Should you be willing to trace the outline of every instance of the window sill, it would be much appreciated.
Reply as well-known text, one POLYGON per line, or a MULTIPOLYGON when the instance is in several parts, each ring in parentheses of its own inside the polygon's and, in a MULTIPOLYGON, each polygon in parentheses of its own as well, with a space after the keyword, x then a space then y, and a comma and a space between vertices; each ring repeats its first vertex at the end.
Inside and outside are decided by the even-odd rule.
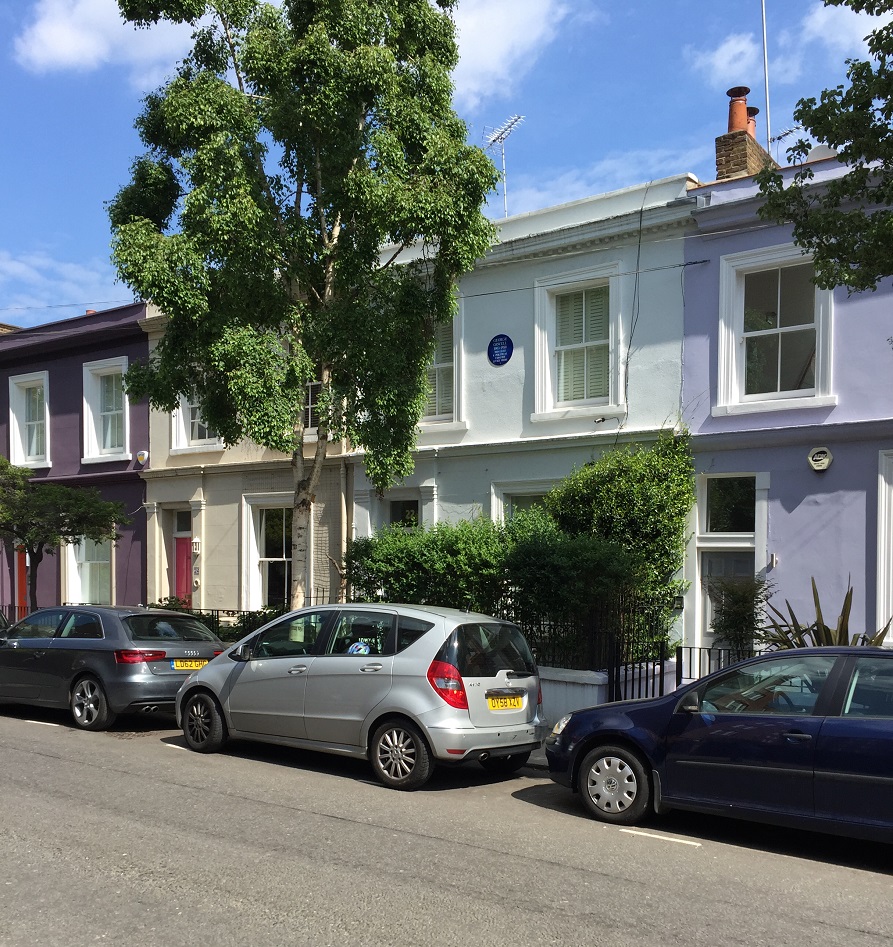
POLYGON ((169 455, 174 456, 188 454, 206 453, 213 452, 224 452, 225 446, 222 442, 217 441, 204 444, 197 444, 180 447, 172 447, 169 455))
POLYGON ((615 405, 584 405, 586 406, 556 408, 545 411, 531 413, 530 418, 531 423, 586 419, 610 419, 626 417, 626 407, 615 405))
POLYGON ((834 407, 838 402, 837 395, 823 395, 819 396, 800 398, 785 398, 774 400, 747 402, 740 402, 732 404, 714 406, 711 411, 712 416, 717 417, 802 409, 834 407))
POLYGON ((25 467, 34 470, 39 470, 50 469, 53 464, 49 461, 44 461, 30 460, 26 458, 17 458, 10 461, 14 466, 21 467, 25 467))
POLYGON ((82 457, 81 464, 90 464, 120 462, 132 460, 132 454, 128 452, 117 453, 82 457))
POLYGON ((421 433, 440 433, 463 432, 468 430, 468 423, 463 421, 443 420, 423 420, 420 421, 418 426, 421 433))

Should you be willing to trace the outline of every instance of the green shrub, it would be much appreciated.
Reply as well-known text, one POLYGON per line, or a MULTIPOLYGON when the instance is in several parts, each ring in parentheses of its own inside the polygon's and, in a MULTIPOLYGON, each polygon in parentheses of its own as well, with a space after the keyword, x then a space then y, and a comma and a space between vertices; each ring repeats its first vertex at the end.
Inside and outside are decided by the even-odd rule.
POLYGON ((772 583, 760 576, 748 577, 717 576, 706 579, 704 583, 711 597, 714 615, 711 624, 716 644, 725 645, 735 651, 746 653, 753 651, 755 641, 760 635, 766 616, 767 603, 774 587, 772 583))
POLYGON ((688 536, 688 517, 695 500, 693 461, 688 433, 677 435, 663 431, 654 446, 614 449, 574 472, 546 497, 545 504, 563 532, 573 535, 587 534, 624 549, 637 563, 637 576, 640 593, 667 599, 682 589, 676 577, 682 567, 688 536))

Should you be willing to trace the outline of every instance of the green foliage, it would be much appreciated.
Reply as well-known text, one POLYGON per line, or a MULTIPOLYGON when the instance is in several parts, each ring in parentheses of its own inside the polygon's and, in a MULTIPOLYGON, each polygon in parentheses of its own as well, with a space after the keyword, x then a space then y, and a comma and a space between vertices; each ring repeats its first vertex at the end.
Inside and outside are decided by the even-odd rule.
POLYGON ((682 567, 688 535, 687 528, 688 517, 694 502, 694 467, 688 435, 663 432, 652 447, 621 448, 608 451, 596 460, 576 470, 546 497, 546 506, 561 530, 571 535, 590 535, 602 541, 623 548, 636 564, 640 593, 666 598, 678 590, 677 574, 682 567))
POLYGON ((37 570, 45 554, 53 554, 57 546, 77 543, 84 537, 95 542, 119 539, 115 526, 129 523, 122 503, 104 500, 95 488, 72 487, 32 480, 33 472, 27 468, 15 466, 0 455, 0 536, 10 544, 22 547, 28 554, 31 566, 29 595, 31 608, 36 609, 37 570))
POLYGON ((518 514, 504 526, 482 518, 428 528, 391 526, 374 535, 351 542, 346 563, 352 597, 358 600, 377 600, 450 606, 491 613, 510 607, 515 616, 548 616, 553 619, 580 618, 594 601, 627 586, 635 580, 634 563, 624 551, 591 536, 563 534, 545 511, 536 507, 518 514))
POLYGON ((893 619, 877 632, 870 635, 859 632, 850 633, 849 620, 852 605, 853 589, 850 582, 839 615, 833 627, 826 625, 814 577, 811 581, 816 618, 810 624, 804 625, 797 618, 789 602, 785 600, 788 616, 772 605, 768 606, 773 614, 768 616, 769 621, 758 636, 760 642, 774 649, 784 649, 804 647, 817 647, 839 645, 857 645, 880 646, 883 642, 893 619))
POLYGON ((449 0, 287 0, 276 6, 256 0, 118 0, 123 16, 142 27, 163 21, 188 22, 196 28, 193 48, 166 86, 147 96, 136 126, 149 153, 133 163, 132 179, 109 205, 115 263, 121 279, 143 299, 151 299, 170 321, 148 365, 134 365, 127 374, 128 392, 168 411, 183 394, 198 402, 204 420, 230 445, 245 438, 292 455, 296 487, 294 582, 300 583, 309 503, 321 473, 327 439, 344 437, 363 449, 369 478, 381 490, 409 472, 417 422, 425 404, 435 324, 451 319, 456 306, 454 283, 490 247, 496 232, 480 211, 498 176, 482 149, 466 144, 466 128, 452 110, 450 73, 458 58, 449 0), (309 465, 304 460, 304 410, 308 383, 321 382, 317 448, 309 465))
MULTIPOLYGON (((848 60, 847 84, 823 91, 819 101, 814 98, 801 99, 793 116, 810 138, 833 147, 849 170, 839 178, 815 185, 813 168, 803 163, 813 144, 806 138, 800 140, 787 151, 790 162, 802 164, 786 188, 781 173, 768 167, 756 177, 766 201, 759 215, 778 223, 793 222, 794 242, 813 253, 818 286, 829 289, 842 284, 852 291, 874 290, 881 279, 893 273, 893 65, 893 22, 883 21, 868 35, 869 61, 848 60)), ((893 12, 893 0, 825 0, 825 6, 849 6, 852 10, 880 16, 893 12)))
POLYGON ((717 644, 723 644, 736 651, 749 652, 753 650, 755 640, 759 637, 766 618, 766 609, 774 588, 773 584, 760 576, 750 577, 711 577, 705 582, 713 604, 714 616, 710 624, 717 644))

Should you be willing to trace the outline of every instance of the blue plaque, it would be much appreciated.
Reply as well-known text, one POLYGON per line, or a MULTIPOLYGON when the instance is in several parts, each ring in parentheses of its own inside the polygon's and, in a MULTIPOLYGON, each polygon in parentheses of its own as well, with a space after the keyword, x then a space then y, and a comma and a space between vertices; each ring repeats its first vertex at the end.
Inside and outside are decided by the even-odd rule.
POLYGON ((504 334, 500 334, 492 338, 488 345, 488 358, 491 364, 495 366, 501 366, 506 364, 510 359, 513 353, 513 343, 510 337, 504 334))

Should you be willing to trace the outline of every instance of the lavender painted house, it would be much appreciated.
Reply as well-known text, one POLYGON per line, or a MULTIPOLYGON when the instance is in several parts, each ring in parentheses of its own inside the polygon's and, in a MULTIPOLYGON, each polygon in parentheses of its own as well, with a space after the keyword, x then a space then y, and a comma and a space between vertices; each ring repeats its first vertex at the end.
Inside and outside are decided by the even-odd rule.
MULTIPOLYGON (((122 388, 122 376, 131 362, 148 358, 148 341, 140 325, 146 314, 146 305, 139 303, 0 335, 0 448, 13 463, 31 468, 36 478, 63 485, 97 487, 104 499, 122 502, 132 522, 120 528, 121 538, 117 545, 87 542, 65 547, 42 561, 38 574, 38 605, 45 606, 66 602, 127 604, 145 602, 146 578, 144 483, 139 476, 148 459, 148 403, 130 404, 122 388)), ((27 607, 27 564, 23 553, 3 548, 0 572, 0 604, 8 611, 27 607)))
MULTIPOLYGON (((801 619, 814 619, 810 578, 815 577, 828 621, 835 621, 850 580, 854 589, 851 631, 873 632, 893 615, 893 353, 893 285, 887 280, 875 292, 848 296, 846 290, 823 291, 813 286, 811 259, 793 244, 790 228, 767 225, 756 216, 760 202, 751 164, 721 167, 719 159, 729 135, 717 140, 718 173, 726 178, 694 188, 696 233, 686 241, 686 281, 683 419, 692 431, 698 477, 698 500, 686 571, 690 584, 684 611, 684 641, 691 645, 710 645, 711 604, 704 583, 711 575, 766 575, 776 586, 773 602, 781 607, 787 598, 801 619)), ((814 163, 817 183, 843 170, 826 148, 814 163)))

